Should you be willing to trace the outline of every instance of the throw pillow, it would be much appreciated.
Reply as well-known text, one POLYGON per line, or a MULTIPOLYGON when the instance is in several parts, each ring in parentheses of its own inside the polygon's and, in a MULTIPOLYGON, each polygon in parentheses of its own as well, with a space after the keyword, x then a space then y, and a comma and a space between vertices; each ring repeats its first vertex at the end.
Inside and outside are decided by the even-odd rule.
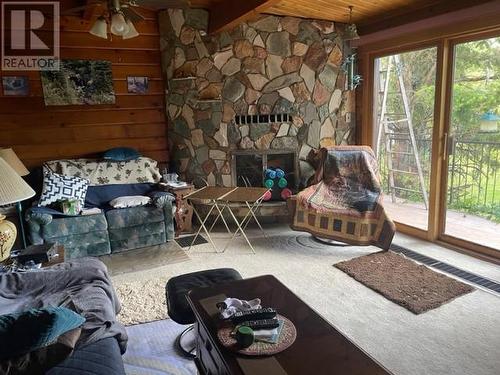
POLYGON ((118 161, 128 161, 136 159, 142 156, 141 155, 136 149, 124 147, 120 147, 118 148, 114 148, 109 150, 104 153, 103 157, 105 160, 118 161))
POLYGON ((118 208, 123 208, 141 206, 148 204, 152 201, 150 197, 142 196, 123 196, 114 199, 109 203, 111 207, 118 208))
POLYGON ((58 337, 67 332, 75 329, 81 326, 85 321, 83 317, 76 313, 64 307, 46 307, 48 308, 33 309, 19 313, 8 314, 0 316, 0 359, 7 359, 22 355, 47 346, 56 341, 58 337))
POLYGON ((89 183, 89 180, 74 176, 66 176, 53 173, 48 173, 44 175, 42 191, 38 206, 48 206, 59 201, 66 200, 78 200, 80 204, 80 208, 84 206, 85 198, 89 183))

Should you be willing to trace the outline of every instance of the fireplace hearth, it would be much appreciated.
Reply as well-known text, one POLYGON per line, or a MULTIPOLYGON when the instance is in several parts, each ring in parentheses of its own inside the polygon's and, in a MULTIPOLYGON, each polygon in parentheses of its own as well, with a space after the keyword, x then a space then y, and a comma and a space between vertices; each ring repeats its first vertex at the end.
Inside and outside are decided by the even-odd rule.
POLYGON ((260 187, 265 186, 270 187, 272 194, 267 201, 284 201, 289 194, 295 194, 297 191, 299 178, 298 173, 298 158, 295 150, 238 150, 232 151, 232 170, 233 186, 241 186, 260 187), (284 171, 283 176, 280 175, 280 171, 284 171))

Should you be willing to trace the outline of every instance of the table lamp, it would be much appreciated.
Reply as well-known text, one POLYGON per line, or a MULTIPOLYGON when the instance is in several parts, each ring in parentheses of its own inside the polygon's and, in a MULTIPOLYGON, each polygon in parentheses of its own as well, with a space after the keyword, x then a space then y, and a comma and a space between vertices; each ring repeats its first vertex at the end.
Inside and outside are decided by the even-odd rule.
MULTIPOLYGON (((0 206, 19 202, 34 196, 35 192, 7 162, 0 156, 0 206)), ((17 235, 17 231, 15 225, 9 221, 5 220, 5 215, 0 215, 0 262, 5 260, 10 257, 10 252, 14 244, 17 235)))

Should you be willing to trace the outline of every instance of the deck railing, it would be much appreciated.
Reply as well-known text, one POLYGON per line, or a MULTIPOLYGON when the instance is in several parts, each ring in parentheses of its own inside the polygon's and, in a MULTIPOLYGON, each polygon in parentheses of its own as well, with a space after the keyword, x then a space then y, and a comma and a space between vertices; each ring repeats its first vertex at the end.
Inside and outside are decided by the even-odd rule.
MULTIPOLYGON (((450 149, 448 173, 448 194, 447 201, 448 207, 493 217, 500 221, 500 142, 491 142, 464 140, 453 140, 450 149)), ((431 139, 417 139, 417 147, 426 185, 427 192, 429 189, 429 181, 431 161, 431 139)), ((380 169, 383 182, 386 192, 389 192, 388 173, 385 150, 381 150, 380 159, 380 169)), ((396 161, 399 170, 416 170, 414 159, 411 155, 396 161)), ((401 176, 398 182, 408 186, 415 190, 420 190, 418 179, 401 176)), ((422 202, 422 197, 417 194, 400 191, 396 196, 412 201, 422 202)))

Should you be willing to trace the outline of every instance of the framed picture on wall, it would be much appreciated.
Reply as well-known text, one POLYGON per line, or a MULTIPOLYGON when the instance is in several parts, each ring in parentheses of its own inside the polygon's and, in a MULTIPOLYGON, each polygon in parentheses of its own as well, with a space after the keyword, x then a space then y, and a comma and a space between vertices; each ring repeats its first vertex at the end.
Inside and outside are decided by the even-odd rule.
POLYGON ((26 76, 2 76, 3 96, 25 96, 29 95, 29 78, 26 76))
POLYGON ((72 60, 61 60, 61 69, 58 71, 42 71, 41 76, 45 105, 49 106, 74 105, 90 105, 111 104, 115 104, 115 96, 113 84, 112 69, 112 63, 108 61, 72 60))
POLYGON ((127 78, 127 82, 128 92, 131 93, 139 94, 143 94, 147 93, 149 84, 148 79, 148 77, 144 77, 128 76, 127 78))

